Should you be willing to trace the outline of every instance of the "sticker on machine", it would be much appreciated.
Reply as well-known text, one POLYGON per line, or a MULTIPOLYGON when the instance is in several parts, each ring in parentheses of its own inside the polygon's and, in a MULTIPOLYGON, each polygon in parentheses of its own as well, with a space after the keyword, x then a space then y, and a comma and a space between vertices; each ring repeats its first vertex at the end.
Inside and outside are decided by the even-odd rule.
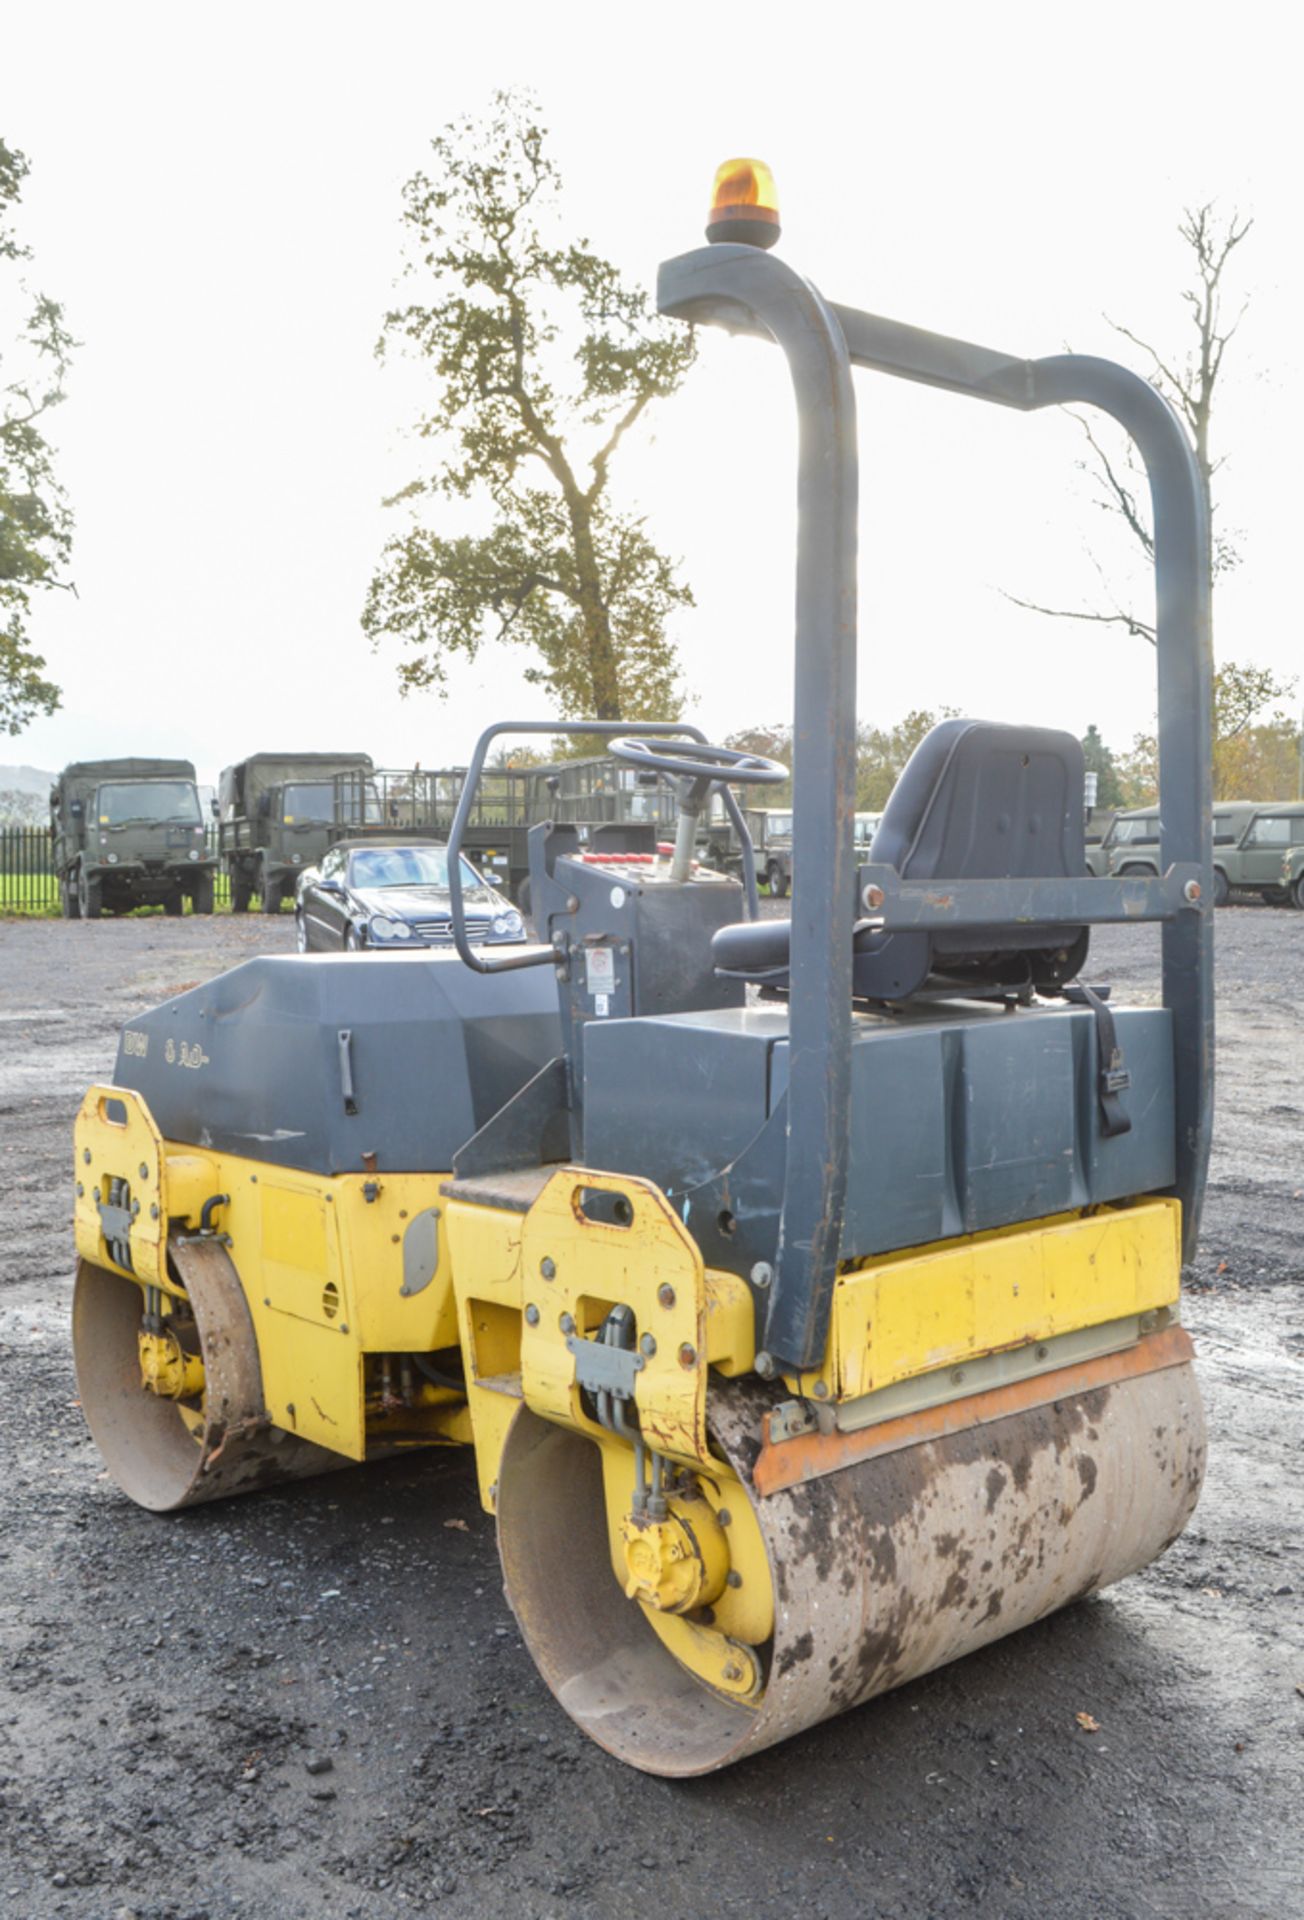
POLYGON ((615 957, 613 949, 603 946, 596 946, 586 950, 586 982, 589 993, 608 994, 615 990, 615 957))

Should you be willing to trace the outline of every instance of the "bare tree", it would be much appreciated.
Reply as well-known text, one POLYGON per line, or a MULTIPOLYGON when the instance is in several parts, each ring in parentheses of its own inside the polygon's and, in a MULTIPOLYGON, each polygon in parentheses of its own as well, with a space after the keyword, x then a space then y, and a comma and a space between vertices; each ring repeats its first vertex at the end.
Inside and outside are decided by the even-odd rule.
MULTIPOLYGON (((1242 300, 1230 321, 1225 315, 1225 281, 1231 257, 1253 227, 1253 220, 1236 212, 1222 219, 1212 202, 1185 211, 1178 232, 1193 258, 1193 284, 1181 290, 1191 324, 1185 354, 1167 356, 1128 327, 1105 316, 1112 328, 1147 356, 1151 383, 1173 403, 1190 431, 1207 502, 1212 533, 1211 570, 1213 580, 1235 569, 1241 556, 1234 537, 1217 523, 1212 483, 1223 462, 1212 452, 1211 429, 1213 405, 1226 351, 1249 304, 1242 300)), ((1154 541, 1144 474, 1130 439, 1118 453, 1099 437, 1092 419, 1073 411, 1087 448, 1077 465, 1091 483, 1096 507, 1124 526, 1149 566, 1153 564, 1154 541)), ((1107 605, 1074 609, 1049 606, 1008 592, 1005 597, 1024 609, 1053 617, 1123 628, 1155 645, 1155 621, 1124 602, 1111 585, 1106 569, 1088 547, 1107 605)))

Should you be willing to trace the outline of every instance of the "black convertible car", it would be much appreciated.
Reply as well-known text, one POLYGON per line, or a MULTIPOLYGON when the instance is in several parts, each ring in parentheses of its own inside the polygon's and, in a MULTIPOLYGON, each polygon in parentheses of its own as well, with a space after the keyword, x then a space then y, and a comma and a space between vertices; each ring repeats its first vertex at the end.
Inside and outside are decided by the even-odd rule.
MULTIPOLYGON (((298 882, 295 913, 299 951, 408 950, 452 945, 446 848, 431 844, 371 841, 339 842, 328 851, 318 868, 305 871, 298 882)), ((475 943, 521 942, 527 937, 522 915, 463 858, 462 883, 468 937, 475 943)))

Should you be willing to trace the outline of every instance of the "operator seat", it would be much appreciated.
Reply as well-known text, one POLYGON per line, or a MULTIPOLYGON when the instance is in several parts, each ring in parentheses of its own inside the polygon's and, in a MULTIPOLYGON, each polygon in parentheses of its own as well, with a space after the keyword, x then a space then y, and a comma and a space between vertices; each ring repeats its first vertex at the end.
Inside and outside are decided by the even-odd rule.
MULTIPOLYGON (((1083 753, 1079 741, 1062 731, 956 718, 935 725, 916 748, 892 792, 869 850, 871 862, 893 866, 903 879, 944 882, 986 878, 1047 879, 1085 876, 1083 753)), ((942 991, 1015 992, 1031 986, 1054 993, 1075 976, 1087 958, 1088 929, 1030 923, 978 928, 892 931, 861 920, 854 933, 853 992, 857 998, 898 1000, 929 987, 942 991)), ((787 988, 791 921, 758 921, 721 928, 711 941, 717 971, 771 987, 787 988)))

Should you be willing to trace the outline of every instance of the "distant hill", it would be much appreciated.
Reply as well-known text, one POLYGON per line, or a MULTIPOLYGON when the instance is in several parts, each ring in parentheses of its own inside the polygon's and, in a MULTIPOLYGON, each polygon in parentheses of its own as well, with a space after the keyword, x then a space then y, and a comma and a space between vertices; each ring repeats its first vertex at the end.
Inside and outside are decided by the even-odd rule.
POLYGON ((0 791, 39 794, 44 801, 48 796, 49 790, 56 777, 55 773, 28 766, 0 765, 0 791))

